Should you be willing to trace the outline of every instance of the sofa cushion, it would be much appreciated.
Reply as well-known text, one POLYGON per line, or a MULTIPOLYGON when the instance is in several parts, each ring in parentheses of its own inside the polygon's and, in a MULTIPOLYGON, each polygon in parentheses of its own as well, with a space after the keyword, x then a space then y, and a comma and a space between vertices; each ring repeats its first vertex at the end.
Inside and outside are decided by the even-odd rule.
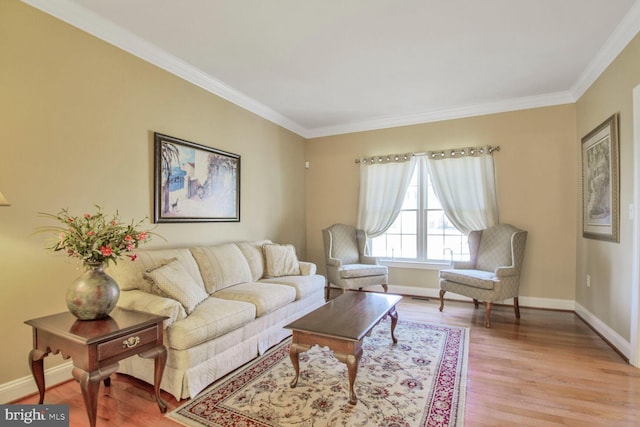
POLYGON ((154 286, 160 289, 160 296, 166 296, 180 302, 183 306, 187 314, 190 314, 196 306, 206 299, 208 296, 203 286, 195 282, 177 259, 173 258, 169 263, 150 270, 144 273, 144 277, 152 281, 154 286))
POLYGON ((473 287, 484 289, 493 289, 497 280, 498 280, 493 272, 467 269, 446 269, 440 271, 440 278, 445 280, 462 284, 473 287))
POLYGON ((178 260, 196 283, 204 287, 203 281, 197 264, 188 248, 180 249, 166 249, 136 250, 137 259, 133 262, 127 259, 122 260, 116 264, 110 263, 105 272, 109 274, 116 282, 122 291, 127 290, 138 289, 146 292, 151 293, 151 283, 143 276, 146 271, 155 267, 165 264, 175 257, 178 260))
POLYGON ((263 279, 258 283, 271 283, 284 285, 293 287, 296 292, 296 300, 300 300, 320 290, 324 289, 325 285, 325 280, 323 276, 313 274, 315 275, 299 276, 287 276, 275 278, 263 279))
POLYGON ((260 240, 262 241, 244 242, 237 243, 237 245, 247 260, 251 273, 251 281, 257 281, 264 276, 264 257, 262 247, 265 244, 273 243, 269 240, 260 240))
POLYGON ((265 277, 277 277, 295 275, 300 275, 300 268, 294 245, 288 244, 284 245, 274 244, 263 244, 263 249, 265 260, 265 277))
POLYGON ((237 284, 251 281, 251 272, 247 261, 241 251, 236 244, 230 243, 221 245, 191 248, 191 252, 196 261, 201 273, 205 288, 209 294, 237 284))
POLYGON ((214 296, 221 299, 247 302, 256 306, 256 317, 260 317, 292 302, 296 300, 296 291, 293 287, 273 284, 250 282, 252 283, 244 283, 229 287, 215 293, 214 296))
POLYGON ((255 319, 256 309, 254 305, 243 301, 225 300, 212 297, 208 297, 205 301, 198 305, 187 318, 176 322, 167 330, 167 343, 169 347, 179 350, 184 350, 219 337, 248 323, 255 319))

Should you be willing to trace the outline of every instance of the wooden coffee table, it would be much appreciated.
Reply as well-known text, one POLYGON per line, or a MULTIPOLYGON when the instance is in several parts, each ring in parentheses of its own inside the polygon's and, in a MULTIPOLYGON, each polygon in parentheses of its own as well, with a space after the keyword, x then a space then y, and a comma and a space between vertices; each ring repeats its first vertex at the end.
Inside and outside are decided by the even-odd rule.
POLYGON ((314 345, 325 346, 332 350, 336 358, 347 365, 350 391, 349 403, 355 405, 357 401, 354 386, 359 361, 363 353, 362 346, 364 338, 387 314, 391 317, 391 336, 393 343, 398 343, 394 333, 398 318, 395 307, 402 297, 397 295, 365 292, 348 292, 327 303, 314 311, 284 327, 292 330, 292 343, 290 349, 290 358, 295 370, 295 377, 290 384, 292 388, 296 387, 299 376, 299 367, 298 354, 307 351, 314 345))

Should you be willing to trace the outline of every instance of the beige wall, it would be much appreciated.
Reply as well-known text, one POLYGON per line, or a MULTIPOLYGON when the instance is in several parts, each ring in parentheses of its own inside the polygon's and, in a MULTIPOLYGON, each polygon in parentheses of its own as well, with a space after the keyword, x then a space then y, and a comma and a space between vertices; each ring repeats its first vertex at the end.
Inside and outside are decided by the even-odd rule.
MULTIPOLYGON (((632 200, 633 151, 631 89, 640 82, 640 41, 636 38, 576 104, 544 108, 322 138, 307 141, 120 50, 15 0, 0 1, 0 162, 0 189, 14 205, 0 210, 0 334, 13 350, 3 352, 0 368, 0 384, 29 375, 26 360, 31 344, 30 330, 22 321, 64 310, 65 287, 80 273, 65 257, 45 252, 42 236, 32 236, 33 229, 43 223, 37 212, 55 212, 64 207, 81 212, 98 202, 108 210, 119 209, 124 219, 152 216, 153 173, 152 132, 157 131, 242 155, 242 219, 240 223, 164 224, 156 228, 168 241, 155 240, 151 246, 180 246, 259 238, 295 243, 302 258, 315 262, 324 271, 321 229, 335 222, 356 223, 358 168, 353 161, 360 156, 490 144, 502 146, 496 158, 501 218, 529 231, 521 295, 540 306, 554 300, 578 302, 628 341, 629 335, 632 259, 631 223, 626 212, 632 200), (621 243, 615 244, 581 238, 580 197, 580 138, 616 111, 620 113, 621 157, 621 243), (592 276, 592 288, 583 286, 586 272, 592 276), (310 169, 304 172, 303 161, 310 161, 310 169)), ((390 284, 437 290, 437 271, 391 268, 390 284)), ((58 355, 47 359, 45 368, 62 362, 58 355)))
MULTIPOLYGON (((0 208, 0 335, 6 344, 0 365, 0 384, 29 375, 27 358, 31 345, 31 331, 24 320, 65 310, 64 297, 67 286, 80 272, 64 255, 45 252, 43 236, 31 236, 36 226, 46 223, 36 213, 43 211, 54 213, 64 207, 81 214, 98 202, 108 211, 118 209, 124 219, 151 217, 153 213, 153 132, 157 131, 241 155, 241 223, 163 224, 156 228, 168 241, 154 240, 152 246, 179 246, 264 238, 293 243, 303 258, 305 247, 305 199, 304 139, 285 130, 85 33, 15 0, 2 0, 0 7, 0 189, 13 206, 0 208)), ((61 356, 51 356, 46 359, 46 368, 62 362, 61 356)))
MULTIPOLYGON (((578 224, 576 301, 626 340, 630 340, 631 297, 633 264, 633 223, 629 218, 628 207, 633 201, 633 116, 632 89, 640 83, 640 37, 636 36, 601 76, 577 102, 577 120, 578 142, 577 162, 580 162, 581 144, 580 139, 613 114, 619 112, 620 173, 620 244, 582 238, 581 223, 578 224), (591 275, 591 287, 587 288, 585 284, 586 273, 591 275)), ((577 206, 580 213, 581 206, 577 206)))
MULTIPOLYGON (((539 305, 550 305, 541 299, 574 301, 577 183, 575 112, 575 105, 558 106, 365 132, 313 139, 307 142, 307 158, 310 162, 307 184, 307 252, 309 260, 317 263, 320 270, 325 271, 321 229, 339 221, 355 225, 357 212, 359 169, 353 160, 363 156, 425 151, 436 149, 497 144, 502 148, 495 156, 501 222, 510 223, 529 231, 521 291, 522 300, 539 305)), ((434 289, 438 288, 437 271, 390 268, 390 284, 434 289)))

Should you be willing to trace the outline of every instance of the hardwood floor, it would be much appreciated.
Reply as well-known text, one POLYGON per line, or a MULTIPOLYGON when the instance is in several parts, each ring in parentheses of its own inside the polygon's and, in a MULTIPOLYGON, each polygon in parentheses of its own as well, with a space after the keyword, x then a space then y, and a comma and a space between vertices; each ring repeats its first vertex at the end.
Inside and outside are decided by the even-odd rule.
MULTIPOLYGON (((438 312, 439 302, 405 297, 398 306, 399 320, 440 323, 470 328, 469 358, 466 400, 465 427, 486 426, 640 426, 640 370, 631 366, 578 317, 574 313, 521 308, 521 320, 516 320, 511 306, 494 306, 492 313, 492 329, 483 327, 484 309, 481 305, 477 310, 469 303, 446 301, 443 313, 438 312)), ((160 413, 154 399, 152 386, 121 374, 115 374, 108 389, 101 386, 98 407, 97 426, 148 427, 179 426, 160 413)), ((88 422, 79 386, 74 380, 48 389, 44 401, 50 404, 70 404, 70 427, 87 426, 88 422)), ((180 405, 171 395, 162 392, 170 411, 180 405)), ((30 404, 37 403, 37 396, 33 395, 14 403, 30 404)))

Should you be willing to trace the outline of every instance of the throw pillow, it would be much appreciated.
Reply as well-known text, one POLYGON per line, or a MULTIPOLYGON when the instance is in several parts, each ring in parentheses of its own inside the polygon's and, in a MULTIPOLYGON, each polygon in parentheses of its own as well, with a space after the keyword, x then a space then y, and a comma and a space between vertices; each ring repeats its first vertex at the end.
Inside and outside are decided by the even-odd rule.
POLYGON ((299 263, 294 246, 289 244, 284 245, 274 244, 263 244, 263 250, 265 258, 265 275, 268 277, 277 277, 295 275, 300 275, 300 268, 299 263))
POLYGON ((182 304, 187 314, 190 314, 198 304, 205 300, 208 296, 204 288, 197 284, 178 260, 174 258, 168 263, 146 271, 143 276, 152 281, 157 288, 168 297, 178 301, 182 304))
POLYGON ((232 243, 228 243, 212 246, 194 247, 190 249, 194 259, 197 263, 200 272, 203 279, 205 290, 210 294, 228 287, 241 283, 251 282, 252 274, 246 258, 236 244, 232 243))

